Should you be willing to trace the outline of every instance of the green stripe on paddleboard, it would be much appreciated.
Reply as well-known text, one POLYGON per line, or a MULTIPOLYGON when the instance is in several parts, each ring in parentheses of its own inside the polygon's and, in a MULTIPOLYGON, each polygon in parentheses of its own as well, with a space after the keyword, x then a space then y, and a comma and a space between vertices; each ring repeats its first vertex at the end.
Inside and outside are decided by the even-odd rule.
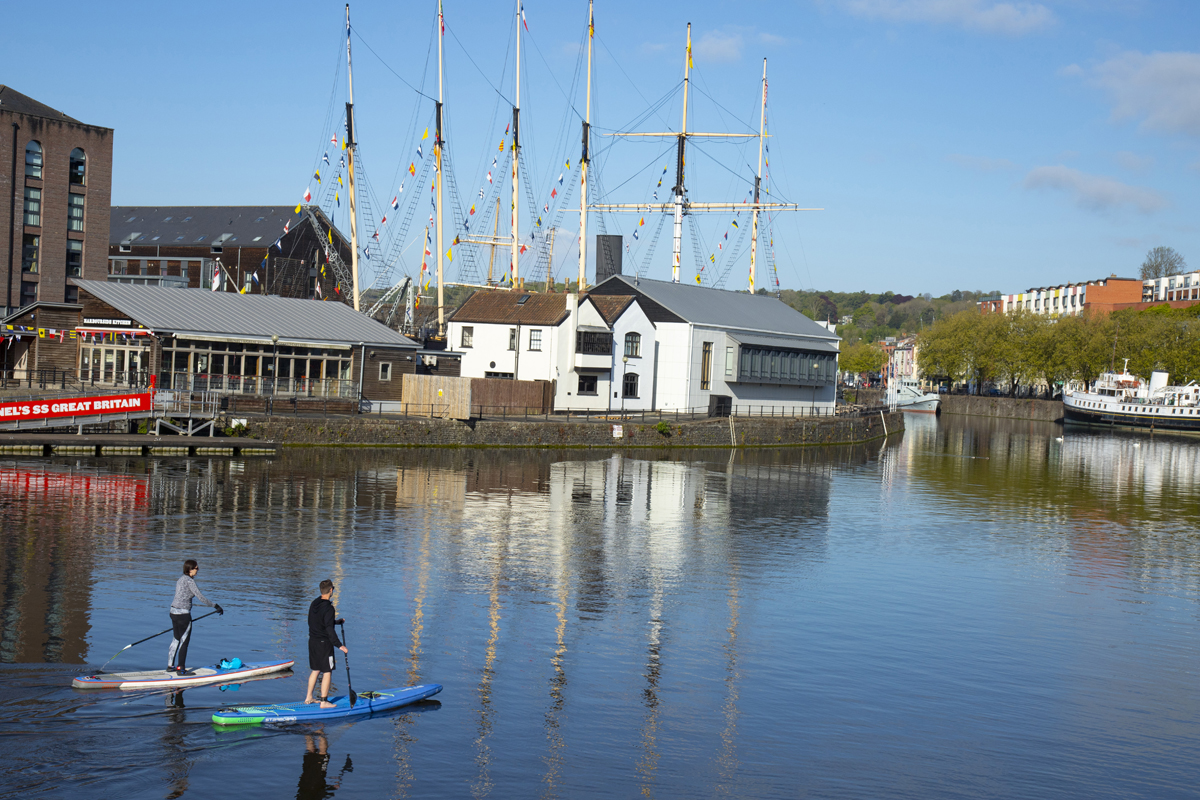
POLYGON ((214 714, 212 718, 213 723, 220 725, 251 724, 266 722, 267 718, 265 717, 239 716, 223 716, 219 714, 214 714))

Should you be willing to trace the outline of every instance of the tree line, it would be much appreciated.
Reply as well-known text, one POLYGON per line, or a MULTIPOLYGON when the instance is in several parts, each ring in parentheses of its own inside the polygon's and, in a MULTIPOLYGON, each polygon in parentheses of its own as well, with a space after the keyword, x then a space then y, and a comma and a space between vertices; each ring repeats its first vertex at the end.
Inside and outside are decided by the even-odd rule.
POLYGON ((1087 311, 1079 316, 1050 317, 1021 310, 1006 314, 965 311, 937 321, 918 335, 918 368, 923 378, 936 381, 993 383, 1015 393, 1016 387, 1042 384, 1052 386, 1074 380, 1092 384, 1104 371, 1119 371, 1127 357, 1129 372, 1146 379, 1156 368, 1169 371, 1173 385, 1200 379, 1200 305, 1176 310, 1165 304, 1142 310, 1127 309, 1110 313, 1087 311))

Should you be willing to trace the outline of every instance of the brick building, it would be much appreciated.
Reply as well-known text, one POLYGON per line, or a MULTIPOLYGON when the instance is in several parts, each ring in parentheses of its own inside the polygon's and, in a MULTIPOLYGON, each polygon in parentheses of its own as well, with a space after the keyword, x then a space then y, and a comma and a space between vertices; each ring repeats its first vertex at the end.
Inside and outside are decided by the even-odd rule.
POLYGON ((67 278, 103 278, 107 271, 106 259, 111 195, 113 129, 80 122, 9 87, 0 84, 0 196, 0 208, 8 215, 0 224, 0 269, 6 280, 2 300, 5 315, 36 302, 71 303, 77 299, 77 290, 67 278))
POLYGON ((1114 276, 1084 282, 1032 288, 1023 293, 1008 295, 995 295, 982 298, 977 304, 982 313, 1008 313, 1021 309, 1027 312, 1055 318, 1068 315, 1081 315, 1087 308, 1099 311, 1111 311, 1123 304, 1139 302, 1142 298, 1143 282, 1139 279, 1114 276))
POLYGON ((333 249, 346 265, 350 263, 351 244, 315 204, 297 214, 292 206, 224 206, 112 207, 106 274, 115 282, 210 289, 219 263, 219 289, 303 299, 312 298, 351 301, 349 289, 339 285, 334 269, 327 262, 326 247, 333 249))

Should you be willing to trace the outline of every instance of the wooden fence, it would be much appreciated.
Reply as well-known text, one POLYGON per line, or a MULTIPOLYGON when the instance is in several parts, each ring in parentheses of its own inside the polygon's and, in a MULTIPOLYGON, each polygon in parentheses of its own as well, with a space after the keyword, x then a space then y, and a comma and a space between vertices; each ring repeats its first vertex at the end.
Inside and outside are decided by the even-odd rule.
POLYGON ((404 374, 402 388, 402 402, 410 405, 446 409, 445 416, 454 419, 468 419, 476 415, 473 409, 484 408, 495 414, 502 410, 509 414, 544 414, 553 410, 554 383, 541 381, 519 381, 490 378, 473 378, 431 375, 404 374))

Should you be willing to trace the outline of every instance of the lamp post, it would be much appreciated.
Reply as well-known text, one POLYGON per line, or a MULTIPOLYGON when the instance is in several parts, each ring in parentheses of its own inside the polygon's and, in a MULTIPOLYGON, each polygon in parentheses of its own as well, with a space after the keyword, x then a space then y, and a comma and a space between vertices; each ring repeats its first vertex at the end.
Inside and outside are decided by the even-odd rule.
POLYGON ((271 336, 273 347, 272 376, 272 395, 275 395, 277 391, 278 371, 277 348, 279 337, 276 333, 271 336))
POLYGON ((624 379, 629 359, 629 355, 623 355, 622 360, 623 367, 622 371, 621 394, 621 415, 623 420, 624 410, 624 405, 626 392, 625 391, 624 379))

